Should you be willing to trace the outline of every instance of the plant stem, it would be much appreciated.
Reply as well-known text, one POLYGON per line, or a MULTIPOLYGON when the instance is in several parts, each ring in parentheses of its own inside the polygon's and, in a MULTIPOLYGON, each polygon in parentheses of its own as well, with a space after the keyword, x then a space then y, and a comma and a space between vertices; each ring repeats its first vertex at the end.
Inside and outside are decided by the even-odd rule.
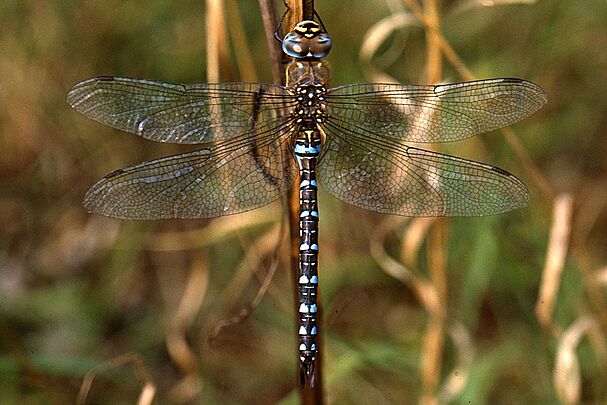
MULTIPOLYGON (((299 290, 298 286, 299 272, 299 188, 295 185, 288 194, 288 216, 290 227, 290 247, 292 283, 295 319, 298 320, 299 314, 299 290)), ((285 74, 283 55, 274 37, 274 33, 279 22, 274 3, 268 0, 259 0, 267 39, 272 59, 272 68, 274 80, 284 86, 285 74), (280 77, 280 82, 276 79, 280 77)), ((284 33, 290 31, 296 23, 304 19, 313 19, 314 15, 313 0, 285 0, 285 5, 289 11, 285 17, 282 25, 284 33)), ((314 388, 306 386, 300 389, 301 404, 323 404, 322 385, 322 340, 320 334, 317 341, 318 351, 316 359, 316 375, 314 388)), ((300 388, 299 374, 299 351, 297 350, 296 386, 300 388)), ((322 326, 321 307, 319 302, 319 313, 317 317, 318 324, 322 326)), ((297 333, 297 321, 294 327, 297 333)), ((298 185, 299 181, 295 180, 294 184, 298 185)))
MULTIPOLYGON (((298 307, 299 297, 299 287, 298 283, 299 275, 299 191, 298 187, 292 187, 288 198, 291 247, 292 281, 296 319, 299 317, 298 307)), ((319 293, 318 300, 318 304, 317 323, 319 327, 320 334, 318 335, 317 342, 318 351, 316 357, 315 384, 312 389, 307 385, 300 389, 301 404, 323 404, 322 385, 322 352, 323 348, 322 339, 322 307, 319 293)), ((300 21, 307 18, 312 19, 314 14, 313 5, 313 1, 307 0, 284 0, 290 11, 285 19, 285 31, 289 31, 300 21)), ((297 385, 300 386, 299 379, 299 360, 297 364, 298 369, 296 374, 297 378, 297 385)), ((299 359, 299 351, 297 351, 297 356, 299 359)), ((299 184, 298 180, 293 184, 299 184)), ((294 326, 297 328, 297 321, 294 326)))

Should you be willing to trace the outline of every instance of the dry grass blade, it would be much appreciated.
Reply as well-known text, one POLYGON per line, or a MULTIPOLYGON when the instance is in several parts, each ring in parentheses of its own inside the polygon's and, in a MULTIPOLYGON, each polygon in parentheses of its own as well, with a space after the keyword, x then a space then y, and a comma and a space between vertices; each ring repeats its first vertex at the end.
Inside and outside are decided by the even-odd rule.
POLYGON ((525 170, 528 174, 533 182, 541 193, 546 203, 551 202, 554 198, 554 193, 546 178, 532 160, 526 148, 522 144, 517 134, 513 129, 508 127, 500 130, 508 143, 524 166, 525 170))
POLYGON ((387 252, 384 247, 385 241, 389 234, 398 229, 408 218, 400 218, 400 222, 391 217, 383 221, 370 236, 370 254, 385 273, 411 287, 426 310, 430 313, 436 313, 440 310, 439 299, 435 287, 431 284, 413 272, 406 266, 400 262, 392 258, 387 252))
POLYGON ((573 211, 573 200, 571 196, 566 193, 557 197, 554 204, 552 226, 540 288, 538 299, 535 310, 538 320, 543 327, 548 329, 554 331, 554 326, 552 322, 551 316, 557 297, 562 273, 570 242, 571 228, 571 223, 573 211))
POLYGON ((172 361, 184 372, 185 376, 172 390, 170 395, 174 403, 188 403, 194 400, 202 388, 198 376, 197 357, 187 341, 186 332, 192 325, 205 297, 208 286, 209 271, 206 261, 198 254, 194 254, 190 275, 184 292, 176 311, 170 311, 170 315, 166 339, 167 352, 172 361))
POLYGON ((395 83, 399 82, 395 78, 380 70, 376 69, 373 65, 372 61, 379 49, 387 40, 392 34, 409 26, 419 26, 418 21, 411 13, 405 12, 391 15, 381 20, 375 24, 366 32, 361 46, 359 52, 359 58, 361 62, 361 66, 366 70, 366 74, 375 82, 395 83))
MULTIPOLYGON (((446 329, 446 299, 447 293, 446 256, 444 251, 446 223, 435 219, 416 218, 412 220, 402 240, 402 264, 388 256, 383 246, 387 234, 393 229, 386 220, 377 230, 371 238, 371 254, 387 273, 411 286, 422 303, 429 316, 422 346, 421 361, 421 370, 422 392, 419 403, 426 404, 437 404, 446 329), (428 271, 430 275, 430 281, 426 281, 411 272, 408 268, 416 268, 420 249, 424 241, 429 235, 431 240, 428 244, 428 271)), ((366 35, 359 55, 364 66, 368 66, 373 80, 395 82, 393 78, 373 68, 371 61, 380 47, 395 31, 410 26, 417 25, 418 21, 423 21, 426 34, 426 82, 437 83, 442 80, 442 52, 440 30, 440 8, 437 0, 423 0, 423 9, 415 0, 405 1, 413 13, 403 12, 387 18, 372 27, 366 35)))
POLYGON ((556 358, 556 363, 553 374, 553 381, 556 392, 560 400, 565 404, 575 404, 579 403, 581 390, 581 379, 579 361, 575 351, 580 341, 585 334, 589 333, 591 329, 597 326, 596 322, 590 317, 583 317, 576 321, 573 325, 564 332, 560 340, 556 358))
POLYGON ((469 332, 462 323, 457 323, 449 328, 449 335, 454 346, 457 354, 455 367, 446 378, 440 389, 439 396, 440 403, 449 403, 462 392, 468 381, 471 367, 474 357, 474 346, 469 332))
POLYGON ((426 32, 426 74, 425 74, 427 83, 439 83, 442 79, 442 54, 440 44, 440 17, 439 2, 435 0, 424 0, 423 3, 427 23, 426 32))
POLYGON ((603 286, 607 286, 607 267, 603 267, 596 272, 596 279, 597 283, 603 286))
POLYGON ((137 405, 151 405, 153 402, 155 397, 156 391, 156 386, 150 383, 146 383, 143 388, 137 401, 137 405))
MULTIPOLYGON (((272 262, 265 275, 260 276, 261 285, 254 299, 245 306, 241 308, 237 315, 219 322, 215 326, 212 333, 210 334, 209 341, 214 341, 224 328, 244 321, 258 306, 270 287, 271 283, 279 264, 279 260, 276 254, 277 250, 276 247, 282 239, 284 235, 284 227, 282 223, 260 237, 253 245, 248 248, 244 259, 239 267, 248 272, 247 282, 252 275, 256 275, 260 267, 261 269, 263 259, 269 255, 274 254, 272 262)), ((238 281, 230 283, 222 295, 223 306, 229 306, 224 303, 235 303, 245 285, 243 281, 242 277, 238 277, 238 281)))
POLYGON ((421 372, 423 387, 423 392, 420 404, 438 404, 438 398, 445 338, 447 315, 447 282, 445 248, 446 220, 440 219, 432 223, 436 224, 429 235, 428 252, 428 269, 431 280, 434 305, 426 308, 429 314, 429 318, 424 338, 424 343, 422 347, 422 359, 421 372))
POLYGON ((400 218, 396 220, 392 218, 386 218, 376 227, 374 232, 370 236, 369 242, 371 255, 381 268, 390 276, 408 285, 415 276, 407 267, 394 259, 386 252, 384 244, 389 234, 401 227, 409 219, 405 218, 400 218))
MULTIPOLYGON (((428 251, 428 268, 433 288, 435 306, 427 309, 430 317, 425 336, 425 344, 422 351, 422 396, 419 403, 432 404, 438 404, 440 380, 442 369, 447 317, 447 298, 448 292, 446 255, 445 250, 448 223, 444 218, 433 219, 429 236, 428 251)), ((440 28, 441 23, 440 4, 438 0, 422 0, 425 19, 426 47, 425 77, 427 83, 438 83, 442 81, 442 54, 440 28)))
POLYGON ((69 272, 81 267, 101 252, 105 251, 115 244, 119 234, 120 225, 119 221, 99 216, 92 216, 83 224, 80 219, 80 214, 75 211, 69 210, 57 220, 45 241, 36 251, 35 262, 37 266, 47 269, 48 275, 60 272, 69 272))
POLYGON ((259 0, 260 7, 268 49, 270 54, 273 83, 278 85, 282 85, 284 81, 284 72, 281 65, 282 59, 282 52, 278 42, 274 39, 274 34, 277 24, 278 19, 274 2, 270 0, 259 0))
POLYGON ((537 2, 537 0, 465 0, 461 1, 454 6, 452 10, 455 13, 464 12, 473 9, 482 7, 486 7, 503 6, 517 4, 524 4, 531 5, 537 2))
POLYGON ((220 242, 225 238, 232 237, 239 232, 245 231, 248 229, 269 225, 275 222, 268 213, 266 209, 258 209, 245 215, 241 215, 222 217, 215 219, 207 226, 203 228, 185 231, 156 233, 151 236, 146 247, 147 250, 162 252, 163 251, 177 251, 198 249, 207 246, 220 242))
POLYGON ((206 40, 207 47, 206 51, 207 57, 207 82, 212 83, 220 82, 220 64, 222 48, 222 44, 226 43, 226 37, 224 19, 223 0, 209 0, 207 3, 206 23, 207 41, 206 40))
POLYGON ((85 377, 79 391, 77 398, 77 404, 81 405, 85 404, 95 378, 100 374, 105 372, 131 363, 134 367, 136 377, 144 383, 143 387, 140 393, 137 405, 147 405, 152 403, 156 392, 156 385, 147 371, 140 355, 131 353, 128 353, 114 358, 90 370, 85 377))
MULTIPOLYGON (((419 403, 425 405, 438 404, 438 389, 440 381, 442 362, 442 355, 445 337, 444 330, 444 319, 434 314, 431 314, 424 334, 421 353, 421 370, 422 392, 419 403)), ((436 305, 436 309, 441 309, 443 305, 436 305)))
MULTIPOLYGON (((264 268, 264 260, 269 257, 272 257, 272 267, 279 261, 279 253, 281 250, 281 242, 284 238, 284 224, 280 223, 257 238, 254 243, 248 243, 243 242, 246 251, 245 256, 239 265, 237 271, 223 291, 219 299, 221 307, 227 308, 231 308, 237 305, 240 296, 253 276, 262 284, 267 277, 258 270, 264 268)), ((288 308, 288 304, 280 300, 281 295, 276 293, 275 289, 270 285, 269 291, 273 297, 280 305, 284 309, 288 308)))
POLYGON ((435 40, 440 46, 444 56, 465 80, 473 80, 474 75, 472 73, 465 65, 457 53, 452 48, 436 26, 430 21, 426 17, 421 7, 417 4, 415 0, 402 0, 409 8, 418 20, 428 29, 434 31, 435 40))
POLYGON ((414 218, 405 231, 402 239, 401 248, 401 258, 403 262, 412 267, 417 267, 417 262, 422 245, 436 220, 436 218, 414 218))
POLYGON ((602 217, 607 210, 607 199, 604 197, 607 196, 607 176, 604 180, 596 181, 589 181, 585 180, 585 184, 579 189, 578 194, 584 196, 583 200, 578 199, 576 207, 576 219, 574 232, 577 240, 586 242, 589 237, 592 230, 600 222, 602 217))
POLYGON ((197 403, 196 401, 204 387, 204 385, 201 381, 199 375, 190 374, 181 379, 179 382, 173 385, 167 395, 171 404, 186 404, 197 403))
POLYGON ((239 80, 247 82, 257 82, 258 78, 250 49, 249 48, 242 20, 235 0, 226 0, 226 10, 229 21, 229 31, 234 49, 234 53, 239 73, 239 80))
MULTIPOLYGON (((456 70, 464 80, 469 81, 476 79, 474 74, 466 65, 437 28, 424 14, 420 6, 413 0, 403 0, 413 13, 418 20, 428 29, 433 30, 436 43, 440 45, 443 55, 456 70)), ((553 200, 553 192, 548 182, 539 169, 532 161, 526 149, 523 147, 514 130, 510 128, 505 128, 501 130, 516 155, 525 167, 525 169, 546 200, 553 200)))

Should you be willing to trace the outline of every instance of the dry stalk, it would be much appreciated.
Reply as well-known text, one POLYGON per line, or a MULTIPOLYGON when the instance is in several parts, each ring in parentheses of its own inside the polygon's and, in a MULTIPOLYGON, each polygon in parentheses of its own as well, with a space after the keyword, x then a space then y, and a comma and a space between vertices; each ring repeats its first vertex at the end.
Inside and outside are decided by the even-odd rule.
POLYGON ((207 0, 206 18, 207 46, 206 52, 207 56, 207 82, 212 83, 216 83, 220 81, 220 61, 223 48, 225 53, 226 38, 224 13, 222 0, 207 0))
POLYGON ((275 40, 274 35, 279 19, 276 12, 275 3, 273 0, 259 0, 261 14, 264 26, 264 30, 268 47, 270 54, 273 82, 281 86, 284 82, 285 73, 282 68, 282 52, 278 42, 275 40))
MULTIPOLYGON (((299 242, 299 189, 293 186, 289 193, 287 202, 290 231, 290 247, 293 300, 294 315, 298 316, 298 278, 299 268, 298 264, 299 242)), ((280 84, 284 85, 283 55, 271 50, 277 48, 274 33, 278 24, 278 18, 272 2, 260 0, 268 45, 272 53, 274 78, 281 77, 280 84)), ((322 379, 322 354, 323 350, 322 333, 317 338, 316 375, 314 388, 306 386, 299 390, 302 404, 323 404, 322 379)), ((314 5, 313 0, 285 0, 284 3, 289 11, 284 17, 283 28, 285 32, 291 30, 295 24, 303 19, 313 19, 314 13, 314 5)), ((320 294, 318 300, 318 307, 317 323, 322 326, 322 310, 320 294)), ((293 184, 300 184, 296 180, 293 184)), ((298 323, 294 323, 295 329, 298 323)), ((297 378, 299 373, 295 372, 297 378)), ((296 385, 299 386, 299 380, 296 385)))
POLYGON ((138 405, 148 405, 152 404, 156 391, 156 385, 147 371, 141 358, 138 354, 128 353, 112 359, 99 365, 88 372, 85 377, 79 391, 76 403, 80 405, 85 404, 95 378, 100 374, 105 372, 129 364, 133 364, 136 377, 144 383, 137 402, 138 405))
POLYGON ((228 319, 222 320, 216 324, 212 333, 210 334, 209 341, 213 341, 225 327, 243 322, 258 306, 265 295, 271 287, 271 282, 275 274, 278 267, 279 261, 276 248, 284 234, 282 226, 276 226, 268 232, 257 239, 255 243, 247 248, 245 256, 239 268, 241 269, 235 275, 232 280, 224 290, 221 301, 223 307, 231 307, 236 304, 237 299, 241 294, 249 280, 253 276, 257 277, 260 282, 260 287, 254 299, 249 303, 238 311, 238 314, 228 319), (270 266, 265 274, 260 274, 259 269, 263 267, 263 263, 264 257, 274 255, 272 262, 270 266))
POLYGON ((167 328, 166 345, 168 354, 174 364, 183 372, 184 376, 172 389, 169 395, 173 403, 188 403, 194 401, 202 388, 198 373, 198 357, 187 341, 186 332, 192 327, 198 313, 206 295, 208 285, 209 269, 206 261, 199 253, 195 253, 192 259, 191 270, 189 277, 186 283, 185 290, 176 309, 168 311, 169 319, 167 328))
POLYGON ((236 64, 239 68, 239 80, 247 82, 257 82, 258 78, 251 52, 248 45, 249 41, 246 40, 246 35, 237 5, 235 0, 226 0, 226 11, 229 22, 229 31, 232 44, 234 48, 234 55, 236 60, 236 64))
MULTIPOLYGON (((445 243, 445 238, 447 223, 445 219, 440 218, 435 220, 429 235, 428 252, 428 268, 432 285, 432 291, 435 295, 434 300, 436 304, 432 307, 426 307, 429 317, 422 348, 421 369, 422 393, 419 403, 425 405, 439 404, 439 396, 440 377, 442 373, 442 360, 445 342, 447 313, 447 285, 445 243)), ((431 83, 440 83, 442 79, 442 54, 439 35, 440 29, 440 5, 439 0, 423 0, 423 13, 426 23, 424 24, 426 35, 426 82, 431 83)))
POLYGON ((435 218, 415 218, 404 232, 401 245, 401 260, 409 266, 413 268, 417 268, 417 260, 419 256, 419 250, 435 222, 435 218))
POLYGON ((567 404, 578 404, 580 400, 582 380, 578 357, 575 351, 584 335, 591 333, 592 329, 596 328, 597 324, 592 318, 584 316, 579 319, 563 333, 560 339, 556 357, 556 362, 553 374, 553 382, 556 393, 562 403, 567 404))
POLYGON ((564 194, 557 196, 554 204, 552 226, 541 283, 535 310, 539 323, 546 329, 554 333, 558 333, 558 328, 553 322, 551 317, 558 295, 562 272, 570 243, 571 228, 573 211, 573 198, 568 194, 564 194))
POLYGON ((152 234, 149 238, 145 248, 149 251, 160 252, 172 252, 188 250, 194 250, 213 245, 244 231, 266 226, 275 222, 268 213, 266 208, 260 208, 249 213, 243 216, 225 216, 214 219, 207 225, 202 228, 174 231, 160 232, 152 234))
MULTIPOLYGON (((468 81, 475 80, 475 76, 462 60, 442 34, 437 26, 427 18, 420 7, 415 0, 403 0, 422 24, 429 30, 434 30, 434 37, 438 45, 440 45, 443 55, 456 70, 464 80, 468 81)), ((551 202, 554 197, 554 194, 548 182, 539 169, 533 162, 527 151, 522 145, 515 131, 510 128, 504 128, 500 130, 518 158, 523 164, 528 174, 536 186, 541 192, 545 201, 551 202)))

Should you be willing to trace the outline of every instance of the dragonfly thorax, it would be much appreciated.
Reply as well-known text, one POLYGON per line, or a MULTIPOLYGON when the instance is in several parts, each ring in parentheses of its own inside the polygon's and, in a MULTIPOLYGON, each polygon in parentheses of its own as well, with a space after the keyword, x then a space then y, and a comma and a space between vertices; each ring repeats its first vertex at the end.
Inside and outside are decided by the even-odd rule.
POLYGON ((322 60, 304 61, 295 60, 287 66, 286 75, 286 86, 294 88, 298 86, 311 85, 322 85, 327 88, 330 87, 330 73, 328 64, 322 60))
POLYGON ((305 85, 295 86, 295 89, 297 104, 293 112, 296 118, 296 122, 300 124, 305 123, 322 123, 327 114, 325 98, 327 89, 322 85, 318 84, 316 85, 305 85))

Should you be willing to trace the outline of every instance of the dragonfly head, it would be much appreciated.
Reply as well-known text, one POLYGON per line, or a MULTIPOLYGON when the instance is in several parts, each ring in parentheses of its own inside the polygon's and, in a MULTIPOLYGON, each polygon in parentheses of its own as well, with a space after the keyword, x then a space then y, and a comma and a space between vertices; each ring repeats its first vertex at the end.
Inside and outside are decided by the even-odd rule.
POLYGON ((294 58, 303 60, 318 59, 328 55, 332 47, 332 42, 329 36, 323 30, 319 24, 310 20, 305 20, 296 24, 293 30, 286 35, 282 43, 282 48, 284 53, 294 58))

